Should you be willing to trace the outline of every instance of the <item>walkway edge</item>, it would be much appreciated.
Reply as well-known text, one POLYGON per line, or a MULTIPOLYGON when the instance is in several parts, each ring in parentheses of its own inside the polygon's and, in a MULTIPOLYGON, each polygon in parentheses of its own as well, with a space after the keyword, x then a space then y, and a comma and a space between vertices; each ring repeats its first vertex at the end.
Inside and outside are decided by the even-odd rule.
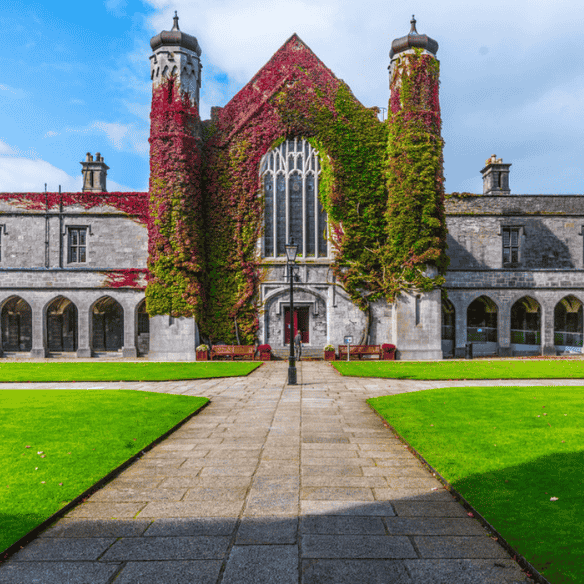
POLYGON ((458 501, 462 503, 464 508, 471 513, 474 518, 478 519, 484 528, 497 538, 497 541, 505 550, 519 565, 529 578, 538 584, 551 584, 527 559, 508 543, 504 537, 478 512, 464 496, 455 489, 452 486, 441 474, 428 463, 423 456, 388 423, 370 404, 368 404, 371 409, 382 421, 385 427, 387 427, 432 474, 435 478, 441 482, 444 486, 458 501))
POLYGON ((206 403, 180 421, 137 453, 118 466, 87 489, 66 505, 50 516, 45 520, 3 551, 0 551, 0 565, 49 527, 57 520, 61 518, 75 507, 115 478, 128 467, 182 426, 211 403, 210 398, 206 403))

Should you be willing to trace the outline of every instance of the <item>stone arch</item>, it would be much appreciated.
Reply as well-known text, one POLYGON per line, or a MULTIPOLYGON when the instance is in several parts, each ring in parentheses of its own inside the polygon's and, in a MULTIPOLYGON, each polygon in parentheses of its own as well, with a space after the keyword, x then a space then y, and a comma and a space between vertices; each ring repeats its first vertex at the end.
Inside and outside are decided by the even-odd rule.
POLYGON ((441 314, 442 325, 441 329, 442 349, 444 355, 453 355, 455 348, 455 325, 456 321, 455 314, 455 308, 452 302, 448 298, 442 299, 441 314))
POLYGON ((123 308, 120 303, 110 296, 103 296, 94 303, 91 308, 92 312, 92 337, 93 341, 92 345, 94 351, 118 351, 123 348, 124 340, 124 313, 123 308))
MULTIPOLYGON (((313 347, 326 345, 327 333, 327 301, 326 297, 308 286, 296 285, 294 289, 294 304, 296 316, 294 321, 303 331, 304 342, 313 347)), ((267 343, 273 346, 285 346, 290 319, 289 306, 290 302, 289 293, 289 286, 282 286, 267 295, 264 302, 265 331, 268 333, 264 335, 267 343)))
POLYGON ((77 350, 78 346, 78 311, 76 305, 70 300, 63 296, 58 296, 48 303, 45 310, 46 320, 47 348, 48 352, 72 352, 77 350))
POLYGON ((470 303, 467 308, 467 341, 475 343, 497 343, 498 339, 498 331, 497 327, 498 313, 498 307, 495 301, 486 295, 481 295, 470 303))
POLYGON ((583 305, 581 300, 574 295, 571 294, 561 299, 556 305, 554 311, 554 344, 558 350, 566 350, 571 347, 576 347, 581 348, 583 345, 583 305))
POLYGON ((146 307, 146 299, 144 298, 136 305, 136 316, 135 320, 136 324, 136 346, 138 353, 143 355, 148 353, 149 349, 150 319, 146 307))
POLYGON ((518 346, 514 348, 519 351, 529 351, 531 347, 538 352, 541 344, 541 318, 542 312, 540 303, 531 296, 523 296, 514 303, 511 308, 511 343, 518 346))
POLYGON ((30 304, 25 300, 19 296, 12 296, 3 302, 0 314, 0 327, 2 331, 2 347, 3 351, 28 352, 32 350, 32 312, 30 304))

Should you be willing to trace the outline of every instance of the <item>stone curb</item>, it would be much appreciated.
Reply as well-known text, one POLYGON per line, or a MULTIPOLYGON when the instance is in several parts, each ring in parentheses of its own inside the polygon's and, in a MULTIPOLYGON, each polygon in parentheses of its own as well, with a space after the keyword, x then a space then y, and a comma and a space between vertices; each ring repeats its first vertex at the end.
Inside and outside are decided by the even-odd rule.
POLYGON ((18 540, 0 553, 0 566, 14 554, 35 538, 42 532, 53 524, 56 520, 60 519, 75 507, 115 478, 123 471, 133 463, 165 439, 211 403, 211 399, 180 421, 137 453, 107 474, 87 489, 66 505, 57 511, 18 540))
POLYGON ((400 435, 395 428, 388 423, 370 404, 368 404, 372 411, 381 419, 383 423, 408 449, 457 500, 462 503, 463 507, 468 511, 481 523, 484 528, 497 538, 497 542, 519 565, 524 572, 526 572, 533 581, 538 584, 551 584, 529 561, 507 542, 503 536, 479 513, 463 495, 453 488, 451 484, 435 469, 425 460, 423 456, 400 435))

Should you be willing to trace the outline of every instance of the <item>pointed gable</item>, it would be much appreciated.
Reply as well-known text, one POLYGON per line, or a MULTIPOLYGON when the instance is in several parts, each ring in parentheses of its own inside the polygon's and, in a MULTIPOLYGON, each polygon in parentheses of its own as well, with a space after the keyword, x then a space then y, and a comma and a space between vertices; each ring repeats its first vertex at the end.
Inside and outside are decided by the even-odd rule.
POLYGON ((295 33, 275 53, 266 64, 256 74, 230 101, 225 107, 218 109, 216 121, 217 128, 222 135, 221 143, 225 144, 254 116, 263 108, 267 102, 285 87, 300 81, 306 91, 316 87, 323 88, 328 85, 337 88, 340 82, 334 74, 295 33))

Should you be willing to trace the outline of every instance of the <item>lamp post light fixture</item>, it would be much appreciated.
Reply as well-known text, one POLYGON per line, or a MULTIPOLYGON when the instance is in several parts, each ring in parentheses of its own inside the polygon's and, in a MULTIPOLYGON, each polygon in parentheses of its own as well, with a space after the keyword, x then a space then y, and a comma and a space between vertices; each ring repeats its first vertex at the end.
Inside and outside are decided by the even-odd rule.
POLYGON ((294 348, 294 309, 293 290, 294 268, 298 246, 294 244, 293 238, 291 238, 289 243, 285 247, 287 260, 288 272, 290 283, 290 333, 289 337, 290 343, 289 364, 288 375, 288 384, 293 385, 297 384, 297 373, 295 361, 294 348))

